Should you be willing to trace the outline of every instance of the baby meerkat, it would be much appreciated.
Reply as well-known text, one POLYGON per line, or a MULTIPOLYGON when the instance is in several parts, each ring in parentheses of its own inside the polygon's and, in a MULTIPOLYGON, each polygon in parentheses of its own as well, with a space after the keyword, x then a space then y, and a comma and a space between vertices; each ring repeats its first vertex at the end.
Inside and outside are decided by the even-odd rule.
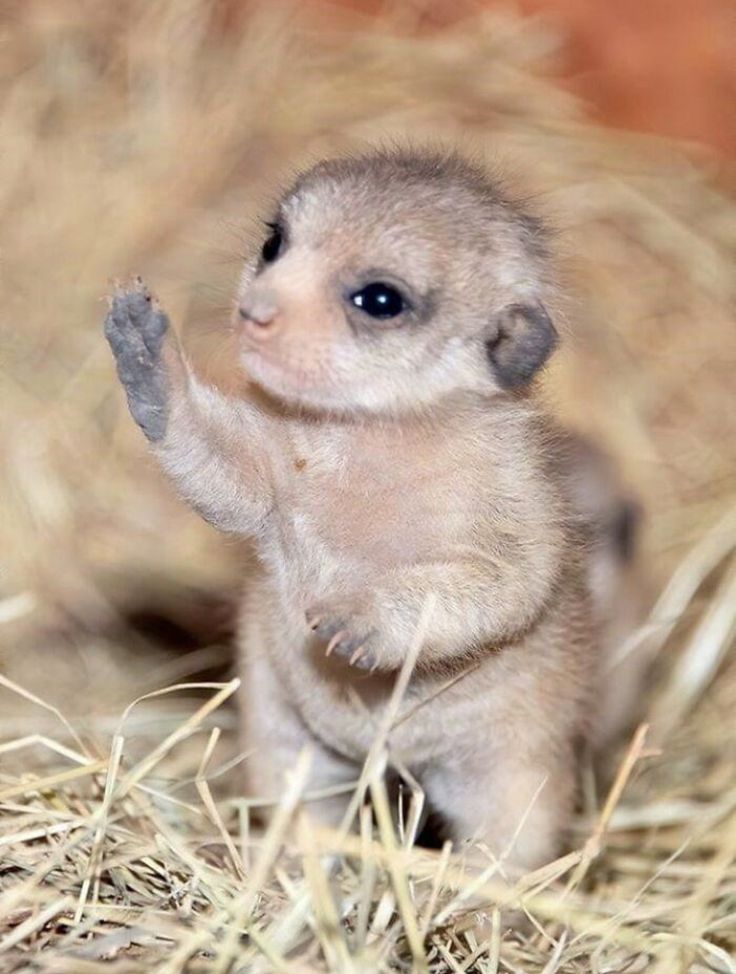
MULTIPOLYGON (((256 389, 249 399, 229 399, 199 381, 187 366, 168 321, 141 283, 114 295, 105 328, 134 417, 181 495, 213 526, 254 539, 261 567, 244 595, 240 617, 243 728, 251 793, 274 799, 305 742, 315 749, 310 788, 321 790, 353 780, 374 736, 375 725, 431 595, 433 605, 404 702, 411 715, 391 731, 390 752, 416 775, 454 840, 479 839, 520 867, 534 868, 553 856, 574 799, 576 743, 590 736, 595 720, 602 624, 594 604, 586 548, 580 541, 570 477, 556 450, 559 439, 529 396, 530 384, 557 344, 545 228, 511 200, 482 171, 452 155, 378 151, 363 156, 324 162, 302 175, 273 212, 261 253, 244 270, 235 312, 244 368, 256 389)), ((333 796, 311 806, 325 823, 339 822, 348 799, 333 796)))

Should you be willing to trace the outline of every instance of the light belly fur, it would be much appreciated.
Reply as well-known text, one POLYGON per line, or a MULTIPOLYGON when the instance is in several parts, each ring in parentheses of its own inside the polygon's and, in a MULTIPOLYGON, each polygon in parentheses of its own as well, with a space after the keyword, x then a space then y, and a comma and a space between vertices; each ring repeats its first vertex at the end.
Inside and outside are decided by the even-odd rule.
MULTIPOLYGON (((541 735, 548 735, 552 724, 562 743, 571 734, 584 733, 584 720, 591 708, 600 654, 587 600, 576 581, 575 585, 566 584, 548 613, 531 632, 513 644, 485 653, 480 659, 465 658, 444 672, 413 674, 389 735, 390 753, 415 770, 431 762, 457 759, 464 749, 486 748, 490 757, 495 748, 502 749, 522 719, 528 732, 537 724, 541 735)), ((381 723, 395 682, 396 674, 357 674, 345 664, 325 658, 323 645, 305 633, 304 617, 298 606, 284 601, 283 593, 267 571, 250 584, 243 606, 240 641, 247 677, 260 687, 265 669, 269 674, 268 684, 277 689, 281 701, 311 736, 333 751, 357 763, 363 761, 381 723)))

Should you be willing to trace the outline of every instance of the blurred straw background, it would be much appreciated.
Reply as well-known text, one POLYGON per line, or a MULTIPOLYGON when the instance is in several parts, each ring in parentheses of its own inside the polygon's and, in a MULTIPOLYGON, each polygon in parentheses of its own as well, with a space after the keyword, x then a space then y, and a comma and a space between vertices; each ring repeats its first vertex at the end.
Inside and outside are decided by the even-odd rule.
POLYGON ((709 152, 645 135, 621 135, 588 120, 583 104, 551 78, 559 37, 540 20, 492 10, 434 29, 421 4, 389 4, 371 18, 337 7, 196 0, 30 0, 3 4, 1 28, 0 283, 0 970, 70 972, 392 971, 736 972, 736 660, 736 330, 734 323, 736 208, 724 189, 732 179, 709 152), (387 742, 379 740, 362 780, 376 807, 376 824, 362 815, 360 837, 313 836, 297 808, 305 768, 296 769, 273 828, 264 836, 251 826, 249 804, 240 800, 229 662, 230 605, 248 552, 212 533, 172 497, 127 415, 100 328, 110 278, 144 273, 181 329, 200 370, 225 386, 233 384, 227 316, 240 256, 259 233, 258 216, 285 177, 323 154, 391 138, 451 142, 502 167, 559 230, 560 266, 572 296, 565 346, 545 381, 551 410, 608 446, 646 511, 641 570, 653 609, 637 650, 652 653, 656 674, 646 703, 652 725, 610 758, 621 769, 608 803, 587 774, 583 807, 573 829, 570 855, 509 892, 490 869, 483 889, 497 905, 522 903, 533 923, 509 933, 496 910, 486 944, 466 928, 471 883, 458 857, 413 846, 417 792, 399 833, 392 831, 380 774, 387 742))

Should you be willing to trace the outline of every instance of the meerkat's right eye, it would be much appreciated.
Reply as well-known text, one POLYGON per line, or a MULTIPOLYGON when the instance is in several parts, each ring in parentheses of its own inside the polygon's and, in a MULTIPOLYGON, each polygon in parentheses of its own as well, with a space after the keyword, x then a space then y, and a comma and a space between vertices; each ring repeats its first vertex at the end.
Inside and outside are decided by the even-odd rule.
POLYGON ((360 290, 354 293, 350 297, 352 304, 371 317, 378 319, 388 319, 396 317, 406 310, 408 306, 401 292, 395 286, 379 281, 370 283, 360 290))
POLYGON ((273 223, 267 224, 271 232, 269 236, 264 243, 262 248, 261 255, 264 262, 271 263, 277 259, 282 249, 283 241, 283 233, 279 224, 273 223))

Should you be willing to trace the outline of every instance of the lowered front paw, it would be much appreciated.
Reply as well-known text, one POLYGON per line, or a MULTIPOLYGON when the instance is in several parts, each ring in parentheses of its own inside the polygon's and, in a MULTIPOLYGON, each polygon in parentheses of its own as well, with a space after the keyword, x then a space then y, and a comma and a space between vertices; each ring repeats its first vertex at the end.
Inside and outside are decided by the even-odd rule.
POLYGON ((331 600, 325 600, 310 607, 306 613, 307 625, 325 645, 325 655, 339 658, 359 669, 369 671, 379 668, 384 664, 380 626, 367 600, 356 597, 345 596, 331 600))
POLYGON ((168 385, 166 369, 162 359, 162 349, 169 324, 167 316, 159 309, 142 281, 138 278, 130 290, 117 289, 111 300, 109 311, 105 321, 105 335, 115 356, 118 374, 125 389, 131 414, 150 441, 162 440, 166 431, 168 407, 168 385))

